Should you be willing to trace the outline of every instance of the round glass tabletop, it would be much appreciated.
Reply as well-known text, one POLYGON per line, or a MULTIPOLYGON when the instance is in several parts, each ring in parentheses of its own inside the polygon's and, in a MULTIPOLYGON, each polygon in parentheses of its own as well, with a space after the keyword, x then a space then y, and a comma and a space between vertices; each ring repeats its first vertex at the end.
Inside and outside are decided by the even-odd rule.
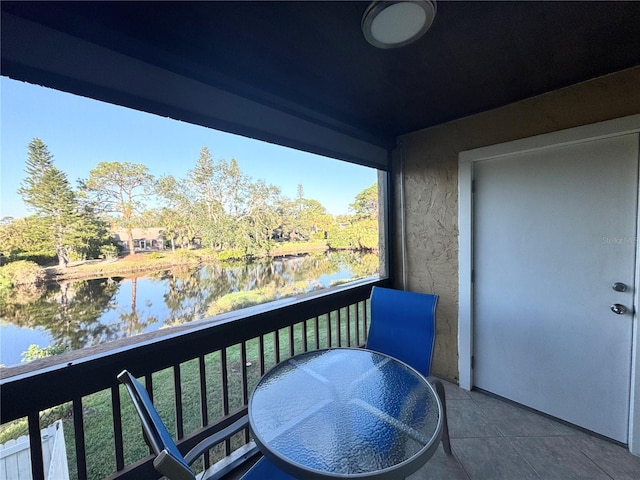
POLYGON ((277 365, 263 376, 253 391, 249 404, 249 419, 255 441, 266 456, 283 470, 300 478, 403 478, 414 472, 432 456, 438 445, 442 428, 442 409, 435 391, 423 376, 407 365, 389 356, 362 349, 337 348, 310 352, 293 357, 277 365))

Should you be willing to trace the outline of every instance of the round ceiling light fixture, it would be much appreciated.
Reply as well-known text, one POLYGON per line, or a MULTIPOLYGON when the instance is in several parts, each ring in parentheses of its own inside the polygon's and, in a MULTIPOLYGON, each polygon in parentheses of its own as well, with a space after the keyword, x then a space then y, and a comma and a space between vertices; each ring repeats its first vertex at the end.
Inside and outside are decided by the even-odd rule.
POLYGON ((374 1, 369 5, 364 13, 361 24, 362 30, 367 41, 378 48, 386 49, 395 48, 410 44, 422 36, 430 27, 435 17, 436 11, 436 3, 432 0, 401 1, 374 1))

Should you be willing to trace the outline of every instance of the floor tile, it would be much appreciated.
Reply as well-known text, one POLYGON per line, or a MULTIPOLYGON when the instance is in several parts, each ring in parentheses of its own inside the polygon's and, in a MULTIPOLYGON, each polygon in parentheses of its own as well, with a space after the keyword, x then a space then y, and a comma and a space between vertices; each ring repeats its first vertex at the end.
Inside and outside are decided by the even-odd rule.
POLYGON ((548 480, 611 480, 609 476, 586 456, 582 452, 577 446, 573 444, 571 438, 555 436, 557 437, 522 437, 509 439, 516 449, 533 468, 541 479, 548 480))
POLYGON ((469 476, 465 472, 457 458, 453 455, 449 456, 445 454, 441 445, 432 458, 422 468, 412 475, 407 478, 407 480, 469 480, 469 476))
POLYGON ((450 438, 498 437, 502 436, 499 430, 493 425, 490 422, 473 400, 451 400, 447 399, 447 416, 450 434, 450 438))
POLYGON ((578 431, 550 419, 527 409, 482 393, 476 392, 471 392, 471 397, 490 422, 505 436, 541 436, 570 435, 578 433, 578 431))
POLYGON ((634 456, 626 449, 611 442, 587 435, 571 437, 571 441, 590 459, 606 472, 609 476, 615 480, 636 480, 640 479, 640 457, 634 456))
POLYGON ((464 400, 470 399, 470 392, 467 391, 450 382, 443 380, 441 380, 445 388, 445 395, 447 400, 451 399, 464 400))
POLYGON ((452 447, 456 456, 460 461, 464 469, 472 480, 539 480, 538 476, 533 469, 519 453, 507 438, 465 438, 452 440, 452 447))

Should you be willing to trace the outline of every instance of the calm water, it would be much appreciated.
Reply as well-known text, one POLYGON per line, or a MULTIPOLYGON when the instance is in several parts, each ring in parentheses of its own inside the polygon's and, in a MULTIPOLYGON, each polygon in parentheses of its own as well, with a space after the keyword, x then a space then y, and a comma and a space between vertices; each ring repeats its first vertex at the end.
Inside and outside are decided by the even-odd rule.
POLYGON ((194 268, 175 269, 151 275, 132 277, 118 277, 56 283, 37 289, 14 291, 6 298, 0 299, 0 363, 7 366, 20 363, 24 351, 33 343, 41 348, 61 343, 74 350, 158 329, 186 323, 244 307, 331 286, 336 283, 374 275, 378 272, 378 255, 331 253, 325 255, 292 257, 238 266, 207 265, 194 268))

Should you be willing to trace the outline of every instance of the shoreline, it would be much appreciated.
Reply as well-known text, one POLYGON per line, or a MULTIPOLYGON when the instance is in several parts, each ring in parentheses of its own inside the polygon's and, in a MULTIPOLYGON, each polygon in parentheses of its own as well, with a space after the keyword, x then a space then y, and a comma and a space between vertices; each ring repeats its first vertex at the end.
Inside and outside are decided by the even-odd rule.
MULTIPOLYGON (((141 272, 163 271, 178 267, 191 267, 206 263, 220 263, 225 262, 205 250, 177 250, 173 252, 169 250, 160 251, 156 250, 151 250, 108 260, 87 260, 76 262, 71 262, 66 269, 55 266, 42 267, 45 273, 45 283, 53 282, 101 278, 126 275, 141 272), (155 256, 150 259, 150 254, 155 256), (155 258, 158 254, 161 258, 155 258)), ((293 245, 273 249, 268 256, 254 258, 257 260, 267 258, 278 258, 290 256, 305 255, 320 252, 325 252, 329 250, 327 245, 293 245)), ((245 262, 245 260, 230 260, 234 261, 245 262)))

